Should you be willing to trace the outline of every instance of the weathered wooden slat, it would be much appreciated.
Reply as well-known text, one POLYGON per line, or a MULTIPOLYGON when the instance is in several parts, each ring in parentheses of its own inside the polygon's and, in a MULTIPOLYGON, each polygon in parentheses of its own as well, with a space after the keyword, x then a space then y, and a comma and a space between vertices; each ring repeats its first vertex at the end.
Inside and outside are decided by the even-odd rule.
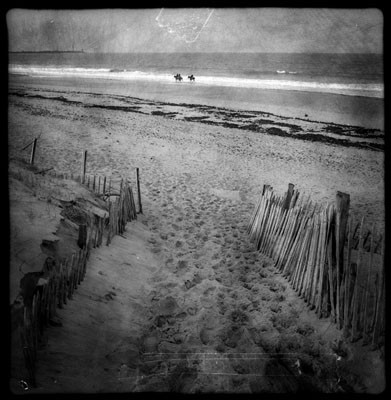
POLYGON ((290 216, 284 235, 283 239, 280 253, 277 260, 277 267, 280 271, 284 268, 285 260, 290 249, 290 245, 293 238, 293 234, 300 218, 301 209, 294 209, 290 216))
POLYGON ((271 202, 270 207, 269 218, 265 225, 265 229, 263 239, 260 245, 260 247, 259 252, 264 253, 265 248, 268 242, 270 233, 271 227, 274 221, 274 217, 276 212, 277 206, 276 204, 272 203, 271 202))
POLYGON ((264 246, 263 253, 267 255, 267 256, 271 256, 270 255, 271 250, 275 244, 276 236, 276 225, 278 222, 279 216, 281 211, 281 207, 276 202, 274 205, 275 208, 269 229, 269 234, 268 232, 267 240, 264 246))
POLYGON ((252 214, 250 217, 248 226, 247 227, 247 234, 251 234, 251 233, 253 229, 254 222, 256 217, 259 212, 260 207, 263 200, 263 196, 261 195, 258 200, 255 206, 254 207, 252 214))
POLYGON ((285 199, 283 206, 283 209, 289 209, 291 201, 293 195, 294 185, 291 183, 289 183, 288 186, 288 188, 285 199))
POLYGON ((314 305, 315 303, 315 311, 319 314, 321 310, 320 308, 322 297, 323 284, 325 265, 325 258, 327 246, 328 236, 328 209, 326 208, 321 215, 321 237, 320 244, 318 250, 316 267, 314 283, 313 300, 314 305))
POLYGON ((368 317, 369 306, 369 302, 370 298, 369 294, 370 290, 370 286, 371 272, 373 263, 374 245, 374 239, 376 228, 375 224, 373 224, 372 228, 372 232, 370 246, 370 258, 365 289, 364 309, 363 316, 363 334, 365 338, 368 331, 368 323, 369 315, 368 317))
POLYGON ((264 215, 266 204, 266 197, 263 196, 261 199, 260 205, 256 215, 254 219, 252 230, 250 234, 250 241, 254 242, 258 240, 258 233, 260 229, 261 224, 264 217, 264 215))
POLYGON ((305 300, 309 303, 309 306, 313 305, 310 301, 311 297, 311 293, 314 280, 314 276, 316 260, 316 257, 318 249, 320 232, 320 213, 314 215, 314 232, 312 236, 310 251, 309 266, 307 274, 307 277, 305 281, 305 291, 304 296, 305 300))
POLYGON ((343 326, 345 337, 348 332, 349 323, 350 303, 350 290, 352 278, 351 267, 351 260, 352 238, 353 234, 352 227, 353 222, 351 217, 348 224, 348 229, 347 256, 346 265, 345 263, 346 272, 344 286, 344 311, 343 326))
POLYGON ((292 237, 291 245, 283 270, 283 275, 290 277, 296 264, 297 258, 299 256, 300 246, 305 234, 305 227, 307 223, 309 216, 308 208, 301 217, 300 223, 296 232, 292 237))
POLYGON ((81 183, 84 184, 85 182, 86 169, 87 161, 87 150, 84 150, 82 154, 82 164, 81 179, 81 183))
POLYGON ((298 294, 301 298, 304 294, 304 290, 305 280, 309 267, 309 261, 311 254, 310 252, 313 233, 313 215, 310 220, 309 225, 307 229, 307 235, 304 240, 303 247, 303 255, 300 261, 299 260, 300 269, 297 280, 297 286, 298 294))
POLYGON ((360 281, 359 275, 360 273, 362 254, 363 235, 363 231, 364 217, 362 217, 360 226, 359 231, 358 256, 357 261, 357 271, 354 289, 353 292, 352 322, 351 341, 357 340, 357 333, 359 317, 359 306, 360 308, 359 301, 360 297, 359 288, 358 282, 360 281))
POLYGON ((276 245, 274 250, 272 254, 272 258, 277 260, 278 262, 278 256, 280 255, 282 246, 284 241, 286 229, 288 222, 293 211, 293 209, 288 209, 290 210, 284 210, 283 212, 282 223, 281 227, 278 231, 278 236, 276 245))
POLYGON ((335 307, 336 313, 336 321, 338 330, 341 326, 340 311, 340 256, 339 258, 340 250, 340 223, 341 215, 339 210, 337 209, 335 217, 335 232, 336 254, 335 258, 336 260, 336 286, 335 290, 336 298, 336 303, 335 307))
POLYGON ((261 242, 262 242, 263 233, 265 228, 266 223, 269 217, 270 208, 271 204, 270 199, 266 199, 264 209, 261 216, 261 220, 257 228, 256 235, 256 248, 259 250, 261 242))

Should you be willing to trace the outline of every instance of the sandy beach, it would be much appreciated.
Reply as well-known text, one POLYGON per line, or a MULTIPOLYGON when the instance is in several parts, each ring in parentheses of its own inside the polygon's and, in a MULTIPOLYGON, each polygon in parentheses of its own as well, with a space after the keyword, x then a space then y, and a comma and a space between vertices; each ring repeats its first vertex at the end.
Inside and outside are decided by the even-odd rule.
MULTIPOLYGON (((275 91, 262 91, 262 102, 238 92, 235 102, 221 101, 226 89, 222 89, 220 100, 195 87, 192 93, 166 90, 139 86, 125 87, 64 79, 61 84, 39 78, 11 77, 9 86, 8 133, 10 160, 26 157, 19 149, 38 136, 36 166, 74 174, 80 173, 82 150, 88 150, 88 172, 114 177, 127 176, 135 187, 135 168, 140 168, 144 214, 108 247, 97 249, 89 263, 91 267, 86 279, 69 307, 58 313, 64 327, 49 328, 47 347, 40 354, 38 392, 174 391, 185 392, 294 392, 302 388, 334 392, 338 388, 335 364, 336 344, 342 335, 326 320, 318 320, 283 279, 273 271, 272 263, 255 251, 246 234, 247 223, 264 184, 269 184, 282 195, 290 182, 303 194, 320 203, 334 202, 337 190, 350 194, 351 214, 358 220, 364 215, 367 227, 375 223, 379 232, 384 232, 384 137, 381 99, 303 93, 285 96, 275 91), (112 289, 118 296, 103 303, 92 303, 88 297, 94 290, 102 295, 112 289), (302 365, 310 366, 301 379, 293 366, 300 352, 302 365), (295 353, 295 360, 276 360, 271 354, 295 353), (180 361, 168 356, 157 361, 147 358, 151 354, 174 354, 180 361), (168 380, 164 367, 174 371, 168 380), (257 354, 252 361, 246 361, 247 354, 257 354), (131 259, 129 270, 125 265, 127 254, 131 259), (284 379, 276 380, 272 375, 284 375, 284 379), (107 280, 101 283, 102 274, 108 275, 107 280), (102 335, 97 338, 97 325, 102 335), (113 312, 113 321, 106 318, 113 312)), ((382 389, 383 366, 378 353, 352 343, 340 365, 341 371, 350 371, 346 384, 361 392, 377 392, 382 389)))
POLYGON ((80 172, 80 150, 88 150, 90 154, 89 171, 104 174, 126 174, 127 170, 137 167, 141 168, 147 199, 151 190, 169 190, 166 183, 155 178, 160 174, 190 173, 198 187, 238 191, 253 205, 264 183, 270 184, 282 194, 289 183, 293 183, 298 189, 307 193, 317 202, 333 201, 337 190, 350 194, 353 214, 367 217, 368 223, 376 222, 381 230, 384 224, 384 132, 376 127, 366 128, 326 122, 322 124, 320 117, 311 119, 251 110, 244 112, 208 104, 197 105, 166 100, 148 101, 141 97, 124 96, 106 84, 105 93, 84 80, 79 81, 76 89, 65 84, 41 87, 40 80, 36 87, 24 86, 23 81, 10 86, 10 154, 39 133, 43 150, 37 152, 38 162, 61 171, 80 172), (29 130, 21 121, 26 109, 38 130, 29 130), (14 121, 21 125, 19 130, 14 121))

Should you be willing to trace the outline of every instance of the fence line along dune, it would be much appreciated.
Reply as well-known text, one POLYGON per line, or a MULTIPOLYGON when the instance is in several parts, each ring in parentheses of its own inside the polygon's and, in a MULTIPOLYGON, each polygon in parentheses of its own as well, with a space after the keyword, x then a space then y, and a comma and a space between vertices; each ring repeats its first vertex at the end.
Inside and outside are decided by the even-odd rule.
MULTIPOLYGON (((88 222, 79 224, 78 252, 72 254, 71 259, 67 258, 58 262, 48 257, 43 268, 45 276, 38 281, 31 299, 24 299, 23 316, 20 332, 20 338, 24 361, 32 386, 36 387, 36 366, 38 345, 41 341, 46 327, 53 323, 57 307, 62 308, 72 297, 74 292, 84 279, 86 272, 88 260, 92 249, 102 245, 104 236, 106 236, 106 245, 110 244, 113 236, 122 234, 125 230, 126 223, 138 218, 132 188, 127 179, 114 179, 93 175, 76 175, 65 173, 60 173, 51 170, 46 172, 56 179, 72 179, 83 184, 90 190, 103 199, 107 203, 108 212, 94 209, 89 215, 88 222)), ((37 184, 37 173, 19 177, 27 180, 33 186, 37 184)), ((139 192, 139 202, 141 197, 139 192)))
POLYGON ((337 191, 335 204, 320 205, 312 202, 309 197, 300 196, 299 192, 294 190, 294 185, 290 184, 285 196, 276 195, 270 185, 264 185, 262 193, 250 219, 247 231, 251 240, 260 252, 272 258, 278 271, 288 279, 294 289, 321 318, 330 317, 339 329, 343 328, 345 336, 354 341, 363 338, 364 342, 377 345, 384 339, 385 285, 382 246, 384 242, 383 238, 377 234, 375 225, 364 235, 364 217, 357 223, 349 213, 349 195, 337 191))

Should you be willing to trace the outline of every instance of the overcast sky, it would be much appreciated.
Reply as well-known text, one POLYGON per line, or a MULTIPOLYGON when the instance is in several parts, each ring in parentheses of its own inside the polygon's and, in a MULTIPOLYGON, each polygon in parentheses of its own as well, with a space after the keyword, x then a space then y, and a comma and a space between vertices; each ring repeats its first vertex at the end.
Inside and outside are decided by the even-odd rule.
POLYGON ((211 9, 173 9, 79 10, 11 10, 7 16, 9 51, 80 50, 95 52, 247 52, 313 52, 336 53, 383 53, 383 15, 378 9, 333 9, 255 8, 211 9))

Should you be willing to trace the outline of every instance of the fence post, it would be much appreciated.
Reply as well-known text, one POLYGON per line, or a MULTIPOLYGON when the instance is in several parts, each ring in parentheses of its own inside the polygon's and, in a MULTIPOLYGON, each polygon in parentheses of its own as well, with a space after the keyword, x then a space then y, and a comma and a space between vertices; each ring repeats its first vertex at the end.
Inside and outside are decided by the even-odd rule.
POLYGON ((377 344, 382 329, 381 324, 383 317, 384 319, 385 307, 385 276, 384 271, 385 273, 384 252, 384 248, 385 244, 383 238, 382 244, 381 253, 381 260, 382 258, 379 280, 379 288, 376 305, 374 318, 374 322, 372 338, 372 344, 377 344))
POLYGON ((30 159, 30 164, 33 165, 34 163, 35 152, 36 150, 37 138, 35 138, 33 142, 31 154, 30 159))
POLYGON ((85 224, 81 224, 80 226, 79 224, 79 233, 78 242, 77 242, 79 247, 82 249, 86 246, 87 234, 87 227, 85 224))
POLYGON ((139 207, 139 213, 142 214, 143 214, 142 208, 141 197, 140 186, 139 173, 139 169, 138 167, 136 168, 137 180, 138 197, 139 207))
POLYGON ((336 230, 335 234, 336 246, 336 275, 337 280, 336 293, 336 307, 337 311, 336 315, 337 319, 337 324, 338 330, 341 326, 342 311, 341 292, 341 284, 343 273, 347 267, 343 265, 344 259, 344 250, 346 230, 348 217, 350 198, 349 194, 337 191, 336 198, 336 230))
POLYGON ((84 150, 82 154, 82 184, 86 183, 85 182, 86 167, 87 157, 87 150, 84 150))
POLYGON ((343 267, 344 252, 343 252, 346 235, 347 224, 349 212, 350 199, 350 195, 339 191, 337 191, 336 198, 336 207, 337 213, 340 213, 339 234, 339 241, 340 247, 338 256, 340 260, 340 265, 343 267))
POLYGON ((263 187, 262 192, 262 196, 264 195, 267 190, 271 190, 273 188, 268 184, 264 184, 263 187))
POLYGON ((283 209, 289 209, 289 207, 293 194, 294 185, 291 183, 288 184, 288 189, 285 200, 284 201, 283 209))

